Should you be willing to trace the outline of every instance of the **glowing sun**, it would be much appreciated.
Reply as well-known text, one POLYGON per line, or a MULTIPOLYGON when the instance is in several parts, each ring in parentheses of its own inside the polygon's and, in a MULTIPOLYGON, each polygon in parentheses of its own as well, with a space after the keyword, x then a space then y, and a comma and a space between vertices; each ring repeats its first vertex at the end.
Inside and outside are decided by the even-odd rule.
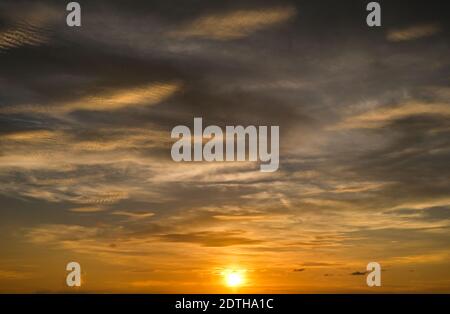
POLYGON ((243 271, 235 270, 231 270, 224 272, 224 276, 226 285, 230 287, 237 287, 242 285, 243 284, 245 280, 244 273, 243 271))

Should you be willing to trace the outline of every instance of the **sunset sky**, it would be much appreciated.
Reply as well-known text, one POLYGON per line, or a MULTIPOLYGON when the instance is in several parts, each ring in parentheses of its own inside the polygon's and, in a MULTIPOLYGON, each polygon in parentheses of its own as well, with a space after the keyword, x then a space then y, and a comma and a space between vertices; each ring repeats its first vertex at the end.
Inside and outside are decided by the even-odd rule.
POLYGON ((0 292, 240 293, 403 292, 450 292, 450 56, 449 11, 444 1, 381 1, 382 27, 367 27, 367 1, 291 1, 287 0, 245 1, 180 0, 176 1, 81 1, 82 27, 66 26, 66 1, 0 0, 0 292), (280 125, 280 170, 270 173, 260 172, 259 162, 173 162, 170 153, 172 144, 171 129, 178 125, 192 126, 194 117, 202 117, 205 125, 280 125), (82 265, 82 287, 66 287, 66 264, 74 260, 82 265), (370 288, 366 285, 366 264, 377 261, 382 267, 382 287, 370 288), (226 273, 239 272, 243 281, 231 288, 226 273))

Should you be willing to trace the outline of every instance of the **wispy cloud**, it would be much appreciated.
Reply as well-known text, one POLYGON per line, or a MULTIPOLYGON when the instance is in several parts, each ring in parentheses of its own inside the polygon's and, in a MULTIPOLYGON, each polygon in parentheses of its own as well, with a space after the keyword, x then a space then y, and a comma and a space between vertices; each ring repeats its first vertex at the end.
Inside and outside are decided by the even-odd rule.
POLYGON ((154 216, 155 214, 156 213, 145 211, 115 211, 111 213, 114 215, 128 217, 126 218, 137 220, 149 218, 154 216))
POLYGON ((185 25, 181 26, 179 30, 169 33, 173 36, 180 37, 196 37, 220 40, 232 40, 248 36, 255 32, 289 20, 296 15, 296 9, 293 7, 277 7, 254 10, 242 10, 231 12, 203 16, 185 25))
POLYGON ((0 32, 0 52, 3 50, 7 50, 18 47, 25 46, 38 46, 43 44, 48 41, 48 35, 44 32, 35 27, 30 25, 24 24, 22 25, 17 25, 16 27, 6 30, 0 32))
POLYGON ((86 207, 77 207, 69 209, 69 211, 73 212, 82 213, 90 213, 99 212, 104 210, 106 209, 102 207, 88 206, 86 207))
POLYGON ((105 92, 96 93, 95 96, 87 96, 75 101, 52 105, 52 106, 36 104, 2 108, 0 113, 12 114, 17 113, 32 113, 50 115, 58 115, 80 110, 89 111, 112 111, 127 108, 147 106, 155 105, 171 96, 180 89, 180 83, 151 83, 144 86, 127 88, 105 92))
POLYGON ((48 42, 52 35, 52 27, 57 20, 62 16, 63 12, 58 12, 56 7, 40 3, 24 4, 20 2, 16 4, 6 3, 0 7, 1 11, 8 13, 10 19, 7 27, 0 29, 0 53, 9 51, 9 50, 22 47, 35 47, 40 46, 48 42))
POLYGON ((180 85, 176 83, 152 83, 145 86, 126 89, 111 92, 87 97, 72 103, 63 104, 62 108, 56 108, 56 110, 70 111, 81 110, 90 110, 99 111, 123 109, 123 108, 137 106, 146 106, 158 103, 172 95, 179 90, 180 85))
POLYGON ((337 125, 330 128, 341 128, 345 129, 358 128, 374 128, 381 127, 390 122, 400 119, 413 116, 424 116, 428 115, 441 116, 450 116, 450 108, 447 104, 441 103, 427 103, 409 102, 394 106, 387 106, 379 108, 353 116, 347 118, 342 122, 337 125))
POLYGON ((162 235, 161 239, 165 241, 176 242, 197 243, 203 246, 212 247, 217 247, 234 246, 238 245, 242 246, 259 244, 262 242, 257 239, 252 239, 245 236, 245 232, 238 230, 232 230, 230 231, 208 231, 196 232, 180 234, 170 234, 162 235))
POLYGON ((387 39, 392 42, 409 41, 431 36, 441 31, 441 27, 437 24, 419 24, 421 25, 416 25, 408 27, 398 29, 390 30, 387 35, 387 39))

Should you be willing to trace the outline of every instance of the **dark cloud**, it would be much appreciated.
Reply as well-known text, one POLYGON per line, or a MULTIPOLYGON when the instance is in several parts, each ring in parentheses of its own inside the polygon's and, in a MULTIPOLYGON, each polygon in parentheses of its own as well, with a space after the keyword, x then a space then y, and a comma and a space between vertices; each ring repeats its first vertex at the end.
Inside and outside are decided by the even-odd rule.
POLYGON ((356 276, 363 276, 368 272, 363 272, 357 271, 352 273, 349 275, 356 276))

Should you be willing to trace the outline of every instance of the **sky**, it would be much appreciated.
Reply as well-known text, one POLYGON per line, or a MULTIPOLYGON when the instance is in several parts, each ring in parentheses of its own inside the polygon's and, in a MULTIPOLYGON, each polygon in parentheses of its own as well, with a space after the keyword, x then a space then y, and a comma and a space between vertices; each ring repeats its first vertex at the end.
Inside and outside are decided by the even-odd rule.
POLYGON ((0 292, 229 293, 450 292, 450 52, 448 9, 443 1, 381 1, 382 27, 367 27, 366 1, 210 1, 81 1, 82 27, 66 26, 66 1, 43 1, 1 0, 0 11, 0 292), (178 125, 192 126, 194 117, 202 117, 205 125, 275 125, 280 127, 280 162, 278 172, 259 172, 259 162, 174 162, 171 158, 171 129, 178 125), (82 286, 77 288, 66 287, 66 263, 77 261, 82 269, 82 286), (382 287, 370 288, 366 285, 366 264, 377 261, 382 267, 382 287), (244 279, 239 287, 227 287, 224 273, 239 272, 244 279))

